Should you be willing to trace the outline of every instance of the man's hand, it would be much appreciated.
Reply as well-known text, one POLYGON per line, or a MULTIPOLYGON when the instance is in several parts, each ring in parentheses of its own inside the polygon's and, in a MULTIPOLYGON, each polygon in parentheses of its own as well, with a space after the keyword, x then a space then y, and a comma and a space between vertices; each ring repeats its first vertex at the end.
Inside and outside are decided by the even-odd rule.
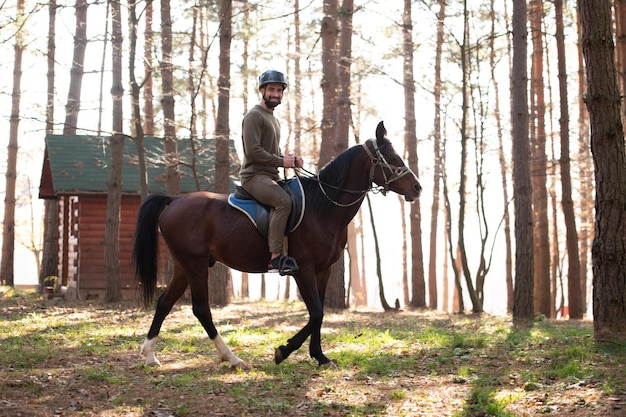
POLYGON ((303 158, 299 156, 288 155, 288 156, 283 157, 283 166, 286 168, 299 168, 303 166, 303 158))

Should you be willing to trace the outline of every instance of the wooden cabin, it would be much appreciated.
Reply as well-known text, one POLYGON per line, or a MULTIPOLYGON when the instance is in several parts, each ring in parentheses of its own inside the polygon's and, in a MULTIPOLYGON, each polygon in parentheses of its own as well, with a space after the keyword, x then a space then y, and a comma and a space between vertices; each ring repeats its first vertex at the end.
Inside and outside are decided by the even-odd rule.
MULTIPOLYGON (((106 281, 104 274, 104 244, 110 157, 109 138, 84 135, 47 135, 39 195, 43 199, 56 199, 58 203, 59 252, 58 283, 68 287, 68 297, 84 299, 105 297, 106 281)), ((125 299, 139 298, 131 258, 137 214, 141 203, 138 160, 135 143, 126 139, 123 161, 119 240, 120 268, 123 295, 125 299)), ((196 139, 192 142, 188 139, 178 140, 179 165, 181 174, 180 187, 181 193, 197 191, 214 191, 215 167, 215 139, 196 139)), ((160 138, 146 137, 144 145, 146 160, 149 193, 165 192, 162 142, 160 138)), ((231 139, 231 164, 230 189, 234 191, 234 181, 238 178, 239 162, 234 144, 231 139)), ((160 244, 159 283, 165 283, 167 272, 167 251, 165 245, 160 244)))

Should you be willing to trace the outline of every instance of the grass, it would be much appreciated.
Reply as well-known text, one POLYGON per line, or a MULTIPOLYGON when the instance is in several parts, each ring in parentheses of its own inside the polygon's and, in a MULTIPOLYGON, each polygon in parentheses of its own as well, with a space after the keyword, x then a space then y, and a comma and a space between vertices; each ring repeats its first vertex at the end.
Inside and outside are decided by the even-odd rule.
POLYGON ((402 312, 394 314, 372 311, 327 312, 321 338, 326 354, 338 364, 336 368, 320 369, 308 355, 308 343, 278 366, 273 363, 273 350, 292 336, 308 319, 302 303, 239 302, 213 311, 218 329, 233 352, 252 365, 249 372, 233 371, 217 361, 216 351, 195 319, 188 304, 177 305, 165 323, 155 352, 164 365, 158 368, 144 366, 138 351, 154 313, 129 303, 110 305, 97 302, 80 303, 43 301, 34 294, 0 290, 0 401, 0 416, 18 415, 47 416, 50 409, 67 416, 133 417, 163 407, 177 416, 234 415, 289 416, 495 416, 502 417, 536 415, 619 416, 626 406, 626 347, 594 343, 590 322, 569 322, 539 321, 530 329, 515 329, 506 317, 444 315, 430 312, 402 312))

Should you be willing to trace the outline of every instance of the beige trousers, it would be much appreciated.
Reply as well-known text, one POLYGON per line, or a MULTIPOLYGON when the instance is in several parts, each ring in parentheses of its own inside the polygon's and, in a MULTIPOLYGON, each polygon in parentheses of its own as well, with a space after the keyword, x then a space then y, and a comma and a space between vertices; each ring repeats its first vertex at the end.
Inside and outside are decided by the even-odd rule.
POLYGON ((268 237, 268 244, 270 252, 275 252, 282 253, 283 243, 287 223, 291 210, 291 200, 289 194, 280 187, 275 181, 268 177, 263 175, 257 175, 242 182, 242 187, 258 201, 263 204, 271 207, 268 237))

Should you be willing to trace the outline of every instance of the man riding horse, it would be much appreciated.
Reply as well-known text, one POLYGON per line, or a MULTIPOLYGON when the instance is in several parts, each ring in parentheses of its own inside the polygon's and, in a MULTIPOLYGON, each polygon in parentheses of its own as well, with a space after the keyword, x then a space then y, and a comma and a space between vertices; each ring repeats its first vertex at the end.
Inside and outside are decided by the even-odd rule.
POLYGON ((279 148, 280 140, 280 124, 274 115, 274 110, 281 102, 287 83, 283 73, 273 70, 269 70, 260 75, 258 88, 262 97, 260 103, 254 106, 244 117, 242 124, 242 135, 244 156, 240 177, 242 187, 259 202, 267 206, 271 207, 268 240, 270 259, 267 271, 278 272, 282 275, 290 275, 296 273, 299 269, 296 260, 292 257, 283 255, 283 243, 286 226, 291 210, 291 200, 289 195, 276 183, 280 180, 278 167, 293 168, 304 166, 302 157, 293 155, 283 156, 279 148))

